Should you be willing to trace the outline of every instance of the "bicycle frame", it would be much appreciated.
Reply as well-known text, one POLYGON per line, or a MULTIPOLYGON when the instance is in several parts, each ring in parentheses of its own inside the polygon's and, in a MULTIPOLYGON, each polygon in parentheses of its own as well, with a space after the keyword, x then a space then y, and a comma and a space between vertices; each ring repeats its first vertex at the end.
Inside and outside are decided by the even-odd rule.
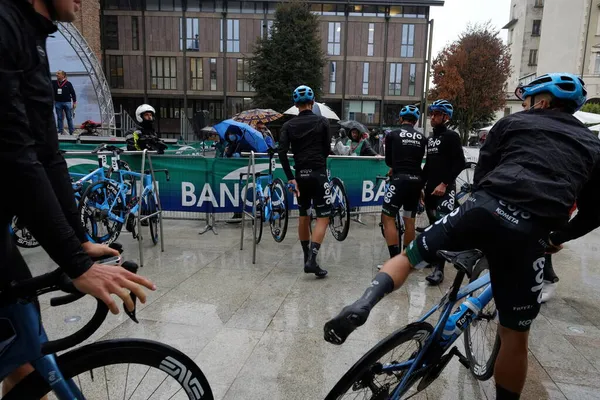
POLYGON ((459 302, 467 297, 472 293, 486 286, 486 288, 480 295, 476 297, 482 305, 482 310, 492 299, 492 292, 489 273, 483 276, 465 286, 460 289, 460 284, 464 278, 465 274, 463 271, 459 271, 455 279, 453 289, 443 297, 441 301, 424 315, 418 322, 423 322, 431 316, 432 314, 441 309, 441 314, 432 334, 427 339, 422 348, 414 359, 400 363, 386 365, 382 367, 382 372, 391 373, 399 371, 407 371, 401 382, 396 387, 390 399, 398 400, 406 389, 405 387, 413 374, 430 366, 430 361, 426 359, 431 349, 440 355, 444 354, 461 335, 470 323, 464 325, 458 334, 454 333, 450 340, 442 343, 440 340, 446 323, 454 308, 459 302), (437 343, 441 346, 439 349, 431 348, 433 343, 437 343))
POLYGON ((269 158, 269 166, 267 175, 262 175, 261 173, 257 173, 256 186, 255 191, 257 198, 256 200, 262 200, 264 205, 263 212, 263 220, 268 222, 273 214, 273 203, 278 204, 285 200, 281 198, 280 194, 272 192, 272 185, 274 181, 274 177, 273 172, 276 168, 274 156, 270 153, 269 158), (268 196, 264 194, 265 189, 268 189, 268 196), (265 188, 263 188, 262 182, 266 180, 265 188), (275 203, 273 200, 275 197, 275 203))

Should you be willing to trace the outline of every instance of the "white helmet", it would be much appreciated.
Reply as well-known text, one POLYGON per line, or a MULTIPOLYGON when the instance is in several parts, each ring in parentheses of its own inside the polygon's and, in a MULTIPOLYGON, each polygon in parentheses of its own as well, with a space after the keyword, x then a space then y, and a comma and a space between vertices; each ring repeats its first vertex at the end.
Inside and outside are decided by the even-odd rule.
POLYGON ((147 104, 142 104, 137 108, 135 114, 137 122, 142 124, 143 120, 142 114, 146 113, 147 112, 152 112, 153 116, 156 114, 155 109, 151 106, 147 104))

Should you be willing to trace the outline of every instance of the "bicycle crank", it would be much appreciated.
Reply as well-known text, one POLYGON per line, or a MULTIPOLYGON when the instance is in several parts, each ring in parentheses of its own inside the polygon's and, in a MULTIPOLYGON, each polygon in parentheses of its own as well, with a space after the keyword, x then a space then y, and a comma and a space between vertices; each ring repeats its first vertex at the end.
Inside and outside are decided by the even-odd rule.
POLYGON ((437 363, 429 367, 429 370, 425 374, 419 383, 417 389, 419 392, 425 389, 438 378, 453 357, 453 356, 457 356, 462 364, 467 368, 469 368, 469 363, 465 356, 461 354, 457 347, 453 347, 450 351, 441 357, 437 363))

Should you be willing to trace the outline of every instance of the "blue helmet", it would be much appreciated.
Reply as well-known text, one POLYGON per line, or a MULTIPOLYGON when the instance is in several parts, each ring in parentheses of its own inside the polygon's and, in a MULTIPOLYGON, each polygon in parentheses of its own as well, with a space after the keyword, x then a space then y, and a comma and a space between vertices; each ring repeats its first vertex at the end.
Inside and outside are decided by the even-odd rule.
POLYGON ((301 85, 296 88, 293 93, 293 99, 294 103, 299 104, 307 103, 311 101, 314 101, 315 96, 314 95, 314 91, 309 87, 305 85, 301 85))
POLYGON ((436 111, 440 111, 444 113, 450 117, 448 118, 452 118, 453 114, 453 107, 451 103, 450 103, 446 100, 441 99, 433 102, 428 108, 429 112, 436 111))
POLYGON ((407 105, 402 108, 399 115, 401 117, 405 119, 410 119, 412 118, 418 121, 420 117, 420 111, 418 107, 413 105, 407 105))
POLYGON ((576 75, 568 73, 553 73, 540 76, 527 85, 517 87, 515 94, 520 100, 524 100, 528 97, 543 93, 549 93, 556 99, 572 102, 575 107, 573 112, 579 110, 585 104, 586 100, 587 92, 584 81, 576 75))

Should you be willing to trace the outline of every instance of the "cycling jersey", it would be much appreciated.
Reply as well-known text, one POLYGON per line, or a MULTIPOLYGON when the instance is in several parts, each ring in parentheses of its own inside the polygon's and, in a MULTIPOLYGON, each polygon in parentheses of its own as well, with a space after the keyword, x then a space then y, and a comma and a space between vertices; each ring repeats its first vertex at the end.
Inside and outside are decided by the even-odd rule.
POLYGON ((422 176, 422 162, 428 142, 424 135, 416 130, 411 124, 402 124, 400 128, 389 133, 385 139, 385 160, 388 167, 392 168, 393 174, 405 174, 422 176))
POLYGON ((433 135, 428 139, 427 150, 427 157, 423 172, 424 178, 426 182, 426 191, 432 192, 441 182, 449 185, 455 182, 456 178, 465 167, 465 160, 460 137, 456 132, 449 130, 444 126, 438 126, 433 129, 433 135))
POLYGON ((56 26, 36 12, 30 3, 24 1, 0 0, 0 122, 0 169, 9 172, 4 175, 4 194, 0 198, 0 269, 0 285, 6 284, 12 279, 29 274, 21 270, 26 268, 8 233, 8 225, 14 215, 18 216, 55 262, 73 278, 78 277, 92 265, 92 261, 82 249, 81 242, 86 236, 79 222, 66 163, 59 151, 53 105, 53 94, 45 43, 47 36, 57 30, 56 26))
POLYGON ((287 152, 291 149, 294 156, 295 170, 305 170, 312 169, 316 170, 326 168, 326 161, 330 152, 331 140, 331 134, 329 128, 329 121, 324 117, 315 115, 311 110, 306 110, 299 113, 299 115, 288 121, 283 126, 280 135, 279 146, 278 151, 280 160, 288 180, 294 179, 287 156, 287 152))
POLYGON ((600 140, 572 115, 560 111, 543 109, 534 109, 507 116, 496 123, 489 133, 479 155, 479 159, 474 176, 474 186, 480 188, 497 198, 516 205, 526 211, 543 219, 546 226, 553 230, 561 229, 569 218, 569 212, 577 197, 578 214, 559 236, 561 242, 581 236, 600 225, 600 216, 597 208, 600 203, 600 140))

